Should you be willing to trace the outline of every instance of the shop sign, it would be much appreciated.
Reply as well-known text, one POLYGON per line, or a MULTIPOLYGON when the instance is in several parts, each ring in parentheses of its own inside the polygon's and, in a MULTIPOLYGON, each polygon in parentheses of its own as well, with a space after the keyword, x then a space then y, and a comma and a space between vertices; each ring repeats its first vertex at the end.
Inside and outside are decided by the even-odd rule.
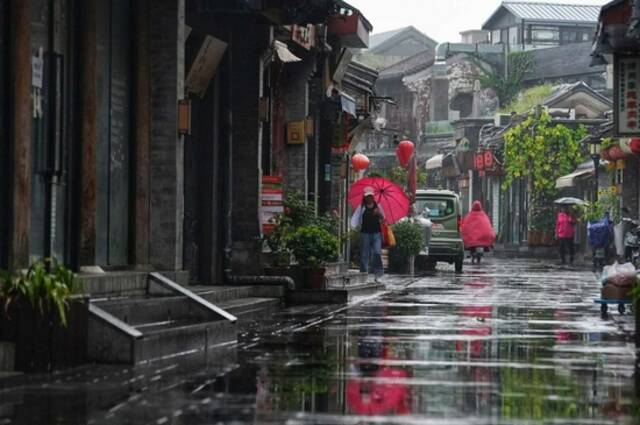
POLYGON ((287 144, 305 144, 305 121, 296 121, 294 122, 289 122, 287 125, 287 144))
POLYGON ((617 55, 615 59, 614 90, 614 108, 615 130, 616 135, 622 137, 627 136, 640 135, 640 58, 636 56, 623 56, 617 55))
POLYGON ((213 79, 227 48, 228 44, 214 37, 207 35, 200 48, 193 64, 190 69, 185 82, 187 92, 192 93, 203 99, 211 81, 213 79))
POLYGON ((262 182, 261 203, 261 225, 263 234, 267 234, 274 230, 276 217, 284 213, 283 181, 281 176, 263 176, 262 182))

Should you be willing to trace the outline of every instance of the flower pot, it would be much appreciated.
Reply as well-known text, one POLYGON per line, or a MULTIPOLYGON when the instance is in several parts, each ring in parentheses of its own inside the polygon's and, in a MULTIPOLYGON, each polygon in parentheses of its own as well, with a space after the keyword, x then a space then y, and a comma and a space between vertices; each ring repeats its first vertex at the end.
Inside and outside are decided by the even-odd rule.
POLYGON ((326 268, 304 268, 303 271, 305 277, 306 285, 306 289, 321 290, 325 290, 325 280, 326 268))
POLYGON ((528 237, 527 241, 529 246, 539 246, 540 242, 540 231, 536 230, 529 230, 528 233, 528 237))
POLYGON ((18 300, 11 305, 8 312, 8 318, 3 317, 0 329, 0 341, 15 343, 15 369, 24 372, 49 372, 83 364, 87 361, 88 341, 88 334, 89 304, 88 300, 78 298, 70 300, 67 318, 68 323, 66 327, 61 324, 57 315, 53 309, 45 307, 44 311, 34 307, 25 300, 18 300))

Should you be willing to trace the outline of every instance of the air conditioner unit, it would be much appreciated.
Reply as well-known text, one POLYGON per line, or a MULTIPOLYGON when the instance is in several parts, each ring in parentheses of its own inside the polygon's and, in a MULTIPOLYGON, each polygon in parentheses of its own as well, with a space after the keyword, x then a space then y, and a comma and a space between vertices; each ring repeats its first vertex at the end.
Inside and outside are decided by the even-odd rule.
POLYGON ((496 114, 495 116, 494 123, 496 127, 504 127, 510 124, 511 120, 511 115, 509 114, 496 114))

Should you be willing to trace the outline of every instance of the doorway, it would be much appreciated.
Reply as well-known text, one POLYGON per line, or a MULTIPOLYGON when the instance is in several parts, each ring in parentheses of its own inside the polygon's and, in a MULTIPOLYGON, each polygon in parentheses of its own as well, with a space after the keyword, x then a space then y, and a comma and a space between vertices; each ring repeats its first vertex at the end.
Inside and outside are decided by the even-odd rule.
POLYGON ((102 266, 121 267, 130 264, 130 246, 131 162, 131 145, 132 66, 133 12, 130 0, 97 0, 97 44, 98 130, 96 171, 97 175, 96 192, 97 213, 96 218, 96 263, 102 266))

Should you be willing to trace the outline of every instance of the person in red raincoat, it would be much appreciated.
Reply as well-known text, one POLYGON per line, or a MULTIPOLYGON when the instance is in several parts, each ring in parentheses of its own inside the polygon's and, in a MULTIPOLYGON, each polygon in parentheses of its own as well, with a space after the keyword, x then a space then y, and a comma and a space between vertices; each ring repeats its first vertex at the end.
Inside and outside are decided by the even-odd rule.
POLYGON ((477 200, 473 202, 472 209, 464 218, 462 226, 462 236, 465 248, 465 249, 470 250, 474 248, 492 248, 496 239, 496 235, 489 218, 483 210, 480 202, 477 200))

